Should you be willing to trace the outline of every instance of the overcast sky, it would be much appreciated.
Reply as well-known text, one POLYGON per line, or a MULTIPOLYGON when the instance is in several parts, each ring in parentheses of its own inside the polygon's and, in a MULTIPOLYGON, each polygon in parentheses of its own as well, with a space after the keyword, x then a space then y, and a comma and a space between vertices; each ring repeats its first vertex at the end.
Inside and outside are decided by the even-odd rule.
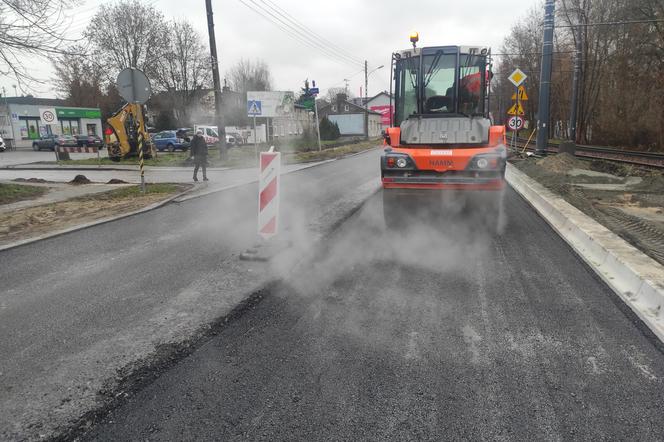
MULTIPOLYGON (((212 0, 218 50, 222 75, 240 58, 263 59, 270 68, 275 89, 298 91, 306 77, 315 80, 323 93, 328 87, 343 87, 345 78, 350 80, 349 89, 357 96, 364 83, 362 60, 368 60, 370 70, 381 65, 386 67, 371 74, 369 81, 369 96, 389 88, 389 64, 391 51, 409 47, 408 35, 412 29, 420 33, 420 46, 447 45, 474 45, 491 46, 496 53, 509 29, 527 9, 540 4, 541 0, 522 0, 518 2, 426 0, 212 0), (304 24, 329 43, 333 43, 343 54, 359 62, 341 61, 290 37, 275 25, 247 7, 244 3, 266 7, 271 2, 277 5, 295 19, 304 24)), ((157 8, 168 18, 187 18, 196 27, 207 43, 207 30, 204 0, 143 0, 157 8)), ((109 3, 96 0, 87 0, 72 12, 72 34, 80 35, 99 4, 109 3)), ((54 75, 49 62, 31 60, 34 74, 45 81, 54 75)), ((31 91, 34 95, 52 97, 56 94, 47 83, 31 91)), ((0 88, 4 85, 9 96, 13 95, 13 79, 0 77, 0 88)), ((321 40, 312 35, 314 41, 321 40)))

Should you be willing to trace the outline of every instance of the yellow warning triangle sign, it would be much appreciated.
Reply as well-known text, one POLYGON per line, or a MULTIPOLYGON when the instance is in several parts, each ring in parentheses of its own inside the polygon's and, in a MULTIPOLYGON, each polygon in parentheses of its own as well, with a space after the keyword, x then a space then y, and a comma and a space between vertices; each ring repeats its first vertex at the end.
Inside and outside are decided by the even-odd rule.
POLYGON ((518 106, 516 102, 508 111, 507 114, 510 115, 518 115, 520 116, 525 114, 523 107, 519 101, 518 106))
MULTIPOLYGON (((524 86, 520 86, 518 89, 519 97, 519 101, 527 101, 528 99, 528 95, 527 97, 526 91, 524 86)), ((511 98, 512 100, 516 100, 517 98, 516 93, 514 93, 511 98)))

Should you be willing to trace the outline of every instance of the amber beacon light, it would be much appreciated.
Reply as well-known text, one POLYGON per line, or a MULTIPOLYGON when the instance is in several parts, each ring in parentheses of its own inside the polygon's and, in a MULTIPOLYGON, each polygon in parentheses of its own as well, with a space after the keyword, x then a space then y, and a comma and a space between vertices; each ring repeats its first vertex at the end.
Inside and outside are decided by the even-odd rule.
POLYGON ((410 41, 413 45, 413 47, 416 47, 416 45, 419 40, 419 33, 415 31, 414 31, 410 33, 410 41))

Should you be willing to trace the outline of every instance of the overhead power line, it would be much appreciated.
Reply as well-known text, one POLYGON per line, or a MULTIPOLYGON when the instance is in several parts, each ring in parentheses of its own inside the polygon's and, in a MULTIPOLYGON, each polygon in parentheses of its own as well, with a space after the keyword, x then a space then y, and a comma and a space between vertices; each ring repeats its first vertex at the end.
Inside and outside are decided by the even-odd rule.
POLYGON ((266 5, 272 5, 273 9, 280 15, 299 27, 308 32, 310 36, 313 36, 338 52, 359 63, 363 63, 363 60, 360 59, 349 54, 347 50, 339 46, 317 33, 307 26, 295 18, 290 14, 271 0, 259 0, 266 5))
POLYGON ((609 22, 587 23, 574 24, 562 25, 556 25, 555 28, 564 28, 583 27, 606 26, 633 24, 656 23, 664 23, 664 19, 652 19, 648 20, 639 20, 619 21, 609 22))
MULTIPOLYGON (((541 52, 525 52, 523 53, 493 53, 490 55, 495 56, 519 56, 536 55, 538 56, 542 54, 541 52)), ((576 52, 575 50, 572 50, 568 51, 553 51, 552 54, 572 54, 576 52)))
POLYGON ((292 38, 306 45, 315 50, 324 54, 340 63, 355 66, 361 65, 359 63, 348 56, 340 54, 330 49, 328 45, 322 43, 316 39, 310 37, 310 36, 291 24, 285 23, 283 19, 275 16, 275 14, 253 1, 249 0, 237 0, 246 7, 264 18, 292 38))
POLYGON ((256 0, 247 0, 254 6, 271 17, 268 20, 280 27, 285 26, 290 32, 295 34, 300 38, 315 46, 320 51, 327 55, 348 63, 356 65, 360 63, 344 53, 341 53, 333 49, 327 44, 322 42, 303 31, 298 25, 284 20, 262 5, 258 4, 256 0))

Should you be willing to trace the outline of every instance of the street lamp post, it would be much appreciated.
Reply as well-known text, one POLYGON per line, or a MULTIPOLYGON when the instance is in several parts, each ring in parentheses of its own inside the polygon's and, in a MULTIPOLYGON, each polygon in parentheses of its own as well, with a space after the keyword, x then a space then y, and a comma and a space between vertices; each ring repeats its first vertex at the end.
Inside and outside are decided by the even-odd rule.
POLYGON ((368 69, 368 63, 365 59, 365 85, 364 92, 365 98, 364 96, 365 122, 365 139, 369 140, 369 134, 368 111, 368 79, 369 75, 379 69, 384 68, 384 64, 378 67, 369 72, 368 69))

